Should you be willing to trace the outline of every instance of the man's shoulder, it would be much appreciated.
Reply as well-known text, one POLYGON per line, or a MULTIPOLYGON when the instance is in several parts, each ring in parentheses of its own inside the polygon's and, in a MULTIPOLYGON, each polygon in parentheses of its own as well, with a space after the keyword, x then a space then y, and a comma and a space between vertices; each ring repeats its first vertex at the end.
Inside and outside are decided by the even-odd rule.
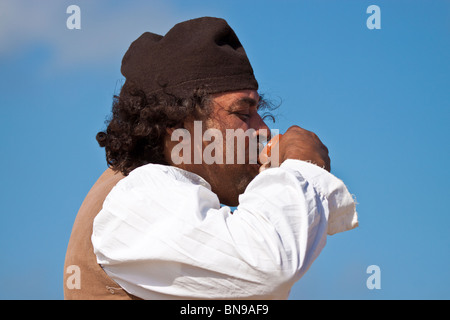
POLYGON ((127 176, 118 183, 116 187, 125 188, 125 189, 137 187, 142 187, 146 186, 155 187, 173 186, 173 183, 185 185, 199 185, 211 189, 210 185, 201 177, 194 173, 170 165, 154 164, 150 163, 139 167, 130 172, 128 176, 127 176))
POLYGON ((176 176, 173 174, 173 170, 171 166, 166 165, 154 164, 150 163, 139 167, 131 171, 130 173, 117 183, 116 187, 125 189, 130 188, 144 186, 149 185, 153 185, 156 183, 160 184, 165 182, 169 180, 176 180, 176 176))

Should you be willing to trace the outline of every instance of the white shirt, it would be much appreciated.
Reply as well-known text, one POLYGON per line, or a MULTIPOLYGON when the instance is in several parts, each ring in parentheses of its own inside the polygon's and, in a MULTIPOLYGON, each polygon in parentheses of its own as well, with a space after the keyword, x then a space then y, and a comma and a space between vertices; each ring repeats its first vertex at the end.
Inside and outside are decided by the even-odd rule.
POLYGON ((343 182, 325 170, 307 162, 296 160, 286 160, 280 167, 268 169, 257 175, 239 198, 239 205, 233 213, 229 207, 221 205, 216 194, 212 192, 209 184, 198 175, 170 166, 150 164, 137 168, 115 186, 105 200, 102 209, 94 220, 92 241, 97 260, 108 275, 129 293, 145 299, 287 299, 292 286, 308 269, 324 247, 327 235, 352 229, 358 224, 354 201, 343 182))

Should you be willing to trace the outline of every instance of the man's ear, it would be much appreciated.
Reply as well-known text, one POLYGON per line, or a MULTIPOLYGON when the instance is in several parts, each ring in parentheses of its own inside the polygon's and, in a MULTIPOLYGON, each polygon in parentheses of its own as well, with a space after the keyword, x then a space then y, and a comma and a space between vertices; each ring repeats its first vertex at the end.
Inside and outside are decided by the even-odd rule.
POLYGON ((164 157, 168 164, 172 165, 171 156, 171 151, 173 147, 173 143, 171 140, 171 139, 173 132, 177 129, 174 127, 169 127, 165 129, 166 133, 166 134, 164 138, 164 157))
POLYGON ((182 126, 184 125, 180 125, 175 127, 168 127, 165 129, 166 135, 164 138, 164 155, 165 159, 170 165, 177 166, 184 169, 184 156, 190 158, 189 156, 191 151, 190 142, 191 140, 189 131, 182 126), (171 154, 175 147, 176 149, 175 154, 171 154), (171 157, 175 156, 176 160, 171 157), (179 159, 182 159, 180 164, 179 159), (180 150, 182 155, 180 156, 180 150))
POLYGON ((185 123, 180 123, 182 124, 178 124, 172 127, 167 127, 166 130, 166 134, 170 136, 172 135, 175 130, 180 129, 184 129, 186 128, 185 123))
POLYGON ((166 128, 166 133, 168 136, 172 136, 173 132, 177 129, 174 127, 169 127, 171 128, 166 128))

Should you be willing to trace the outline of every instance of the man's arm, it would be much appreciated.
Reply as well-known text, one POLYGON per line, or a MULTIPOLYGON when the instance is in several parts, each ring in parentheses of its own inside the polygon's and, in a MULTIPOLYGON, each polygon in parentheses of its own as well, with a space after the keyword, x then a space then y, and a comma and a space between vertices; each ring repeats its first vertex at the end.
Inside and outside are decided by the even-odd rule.
MULTIPOLYGON (((308 269, 325 244, 328 222, 339 211, 338 221, 352 220, 356 213, 352 205, 341 206, 335 199, 352 199, 342 182, 323 169, 299 160, 288 160, 280 166, 260 173, 249 185, 245 193, 240 196, 240 204, 232 215, 229 207, 221 207, 217 196, 206 187, 199 184, 194 184, 178 174, 178 169, 154 165, 148 165, 137 169, 115 187, 107 198, 101 211, 95 221, 92 239, 97 259, 108 275, 130 293, 145 299, 206 298, 224 299, 228 298, 277 299, 287 298, 290 288, 308 269), (319 169, 322 173, 317 180, 313 169, 319 169), (319 186, 323 184, 333 186, 332 190, 319 186)), ((338 231, 345 231, 353 226, 345 222, 338 231)))

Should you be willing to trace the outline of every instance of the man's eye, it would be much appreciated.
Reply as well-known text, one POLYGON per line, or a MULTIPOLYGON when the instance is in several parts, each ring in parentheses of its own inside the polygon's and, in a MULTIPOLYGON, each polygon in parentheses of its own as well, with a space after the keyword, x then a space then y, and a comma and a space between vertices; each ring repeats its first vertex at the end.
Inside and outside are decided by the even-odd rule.
POLYGON ((250 114, 236 112, 232 113, 243 119, 248 119, 250 118, 250 114))

